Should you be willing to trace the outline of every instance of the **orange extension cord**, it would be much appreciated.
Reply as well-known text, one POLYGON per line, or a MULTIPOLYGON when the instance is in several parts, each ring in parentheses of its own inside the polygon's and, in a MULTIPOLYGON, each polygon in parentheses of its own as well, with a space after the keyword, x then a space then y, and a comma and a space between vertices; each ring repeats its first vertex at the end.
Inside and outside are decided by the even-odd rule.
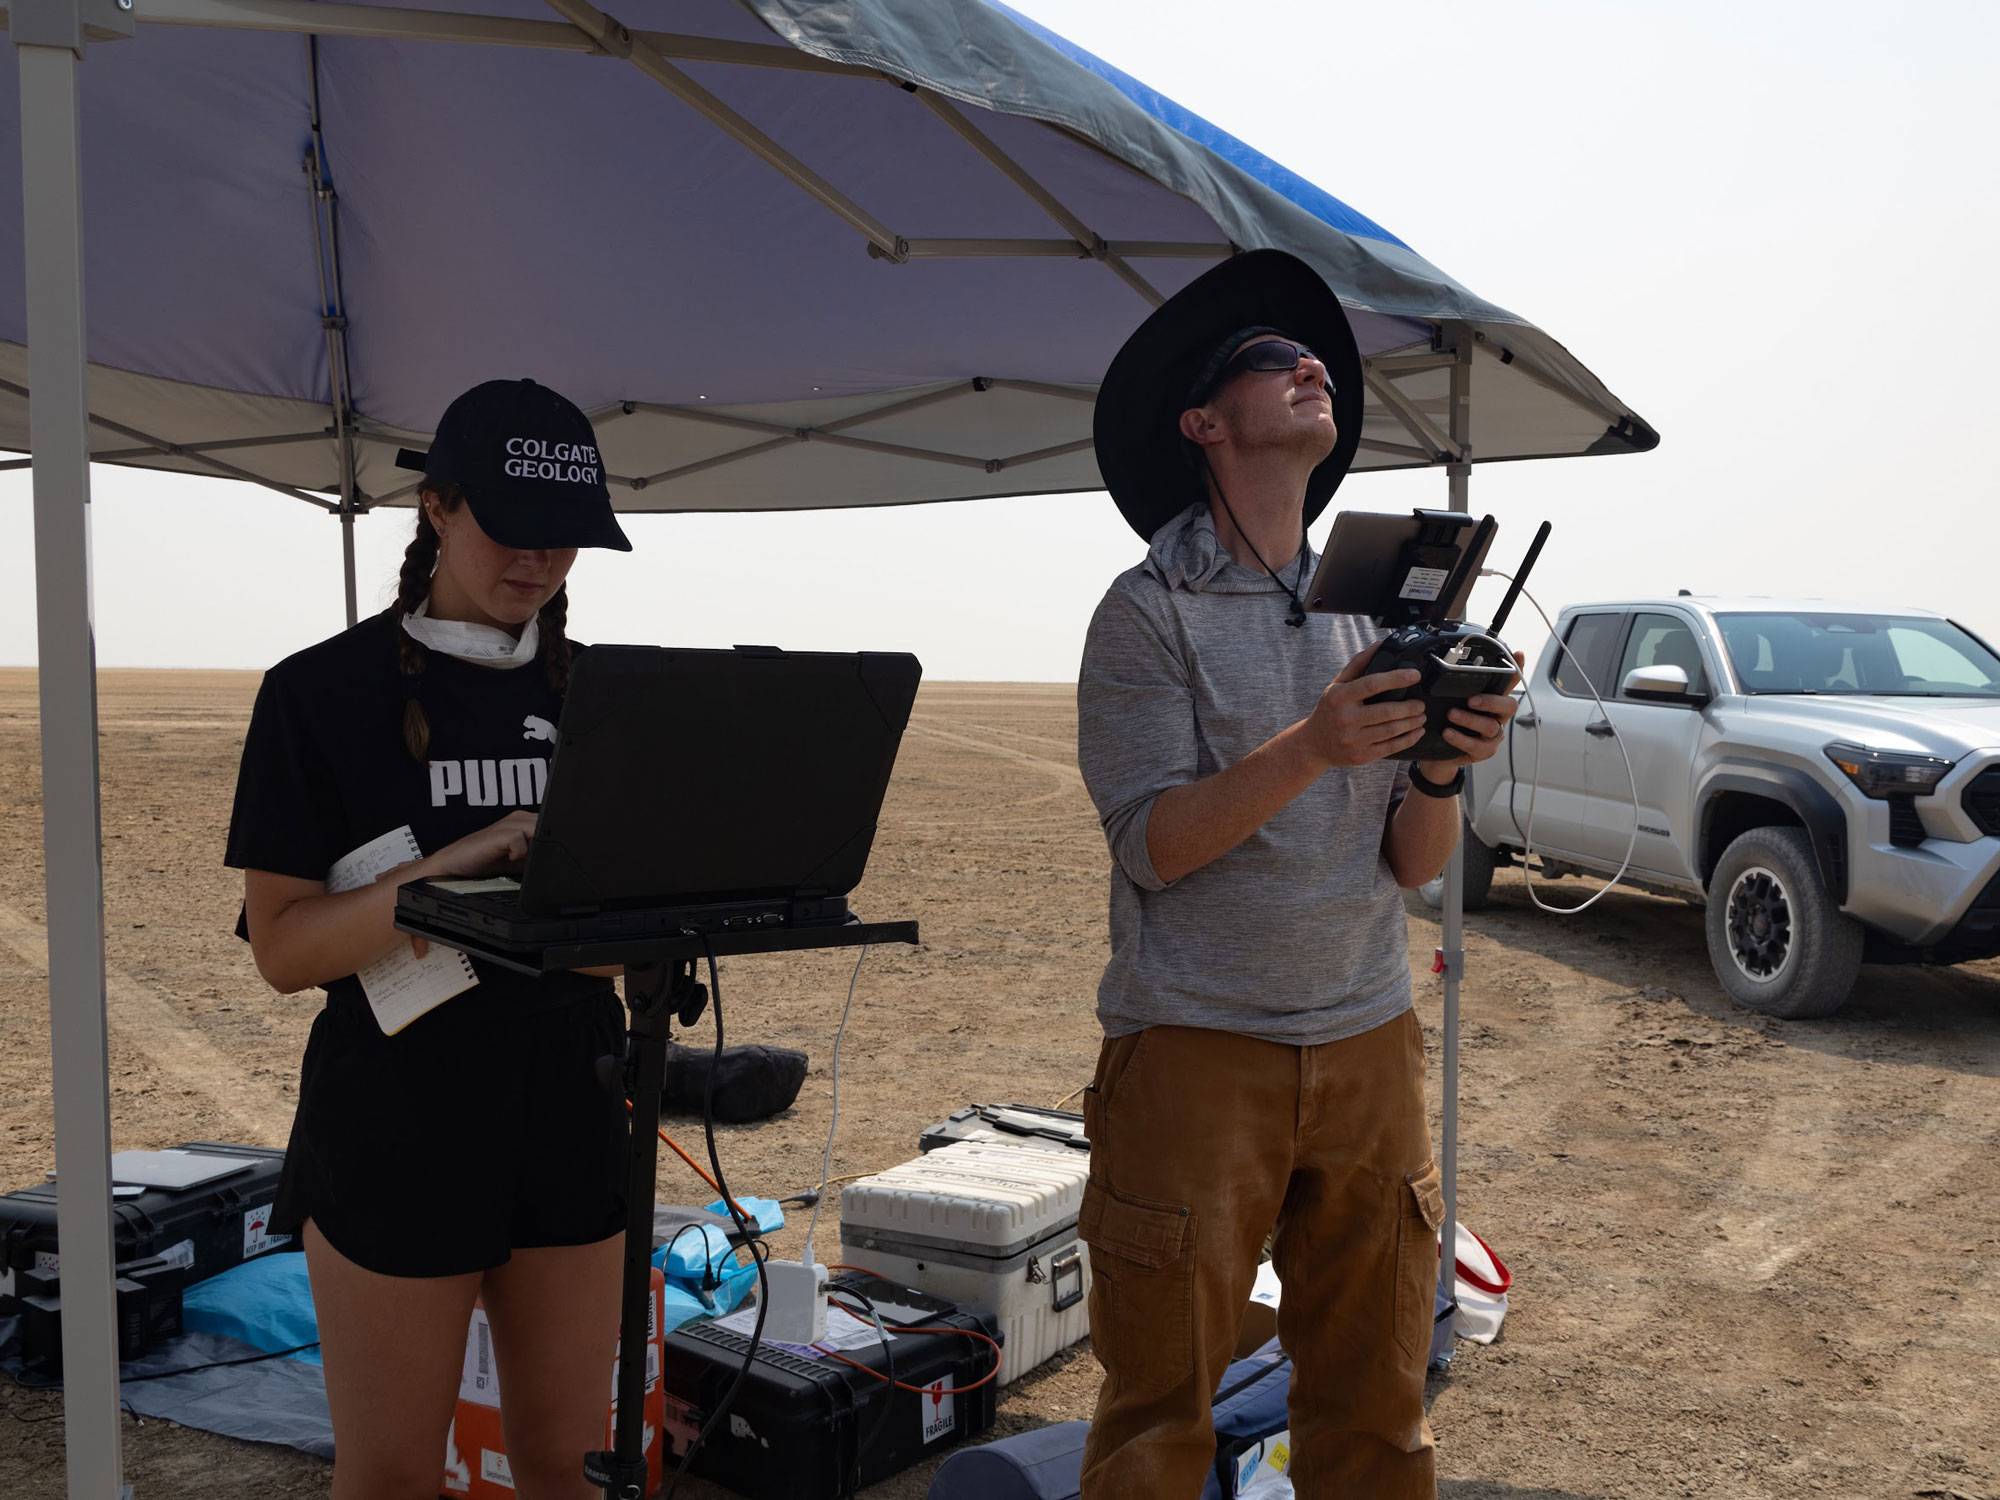
MULTIPOLYGON (((821 1345, 812 1346, 820 1353, 882 1382, 916 1394, 940 1396, 968 1394, 994 1381, 997 1377, 1002 1355, 1000 1343, 981 1331, 941 1326, 899 1327, 898 1332, 910 1333, 951 1334, 976 1340, 989 1346, 994 1352, 994 1366, 986 1375, 966 1386, 942 1389, 916 1386, 900 1380, 894 1380, 862 1363, 821 1345)), ((840 1264, 829 1264, 828 1271, 847 1271, 867 1275, 875 1274, 863 1268, 840 1264)), ((861 1311, 843 1306, 842 1310, 864 1321, 870 1321, 861 1311)))
MULTIPOLYGON (((658 1131, 659 1138, 703 1181, 713 1190, 720 1194, 722 1190, 713 1178, 661 1127, 658 1131)), ((742 1207, 739 1201, 732 1206, 748 1220, 751 1216, 742 1207)), ((626 1105, 629 1114, 633 1110, 633 1104, 627 1098, 626 1105)))

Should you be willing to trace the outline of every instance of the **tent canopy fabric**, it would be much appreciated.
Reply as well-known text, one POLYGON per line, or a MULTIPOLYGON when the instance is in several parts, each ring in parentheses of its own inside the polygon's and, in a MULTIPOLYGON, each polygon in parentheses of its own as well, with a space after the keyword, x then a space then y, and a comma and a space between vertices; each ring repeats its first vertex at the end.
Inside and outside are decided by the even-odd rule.
MULTIPOLYGON (((333 509, 343 495, 343 433, 353 430, 351 506, 411 502, 413 476, 393 467, 460 389, 486 377, 534 375, 595 415, 620 510, 788 509, 1096 489, 1089 406, 1109 357, 1151 306, 1235 248, 1278 246, 1310 260, 1343 297, 1372 366, 1359 469, 1424 465, 1460 457, 1448 434, 1449 368, 1461 329, 1475 349, 1470 455, 1479 460, 1646 449, 1653 433, 1550 337, 1467 291, 1368 218, 1091 55, 996 3, 828 0, 638 0, 614 22, 581 0, 460 0, 455 10, 281 1, 147 0, 136 40, 94 49, 83 102, 87 308, 95 456, 109 461, 262 480, 333 509), (247 27, 322 25, 317 37, 247 27)), ((0 231, 0 447, 28 448, 21 237, 0 231)), ((0 98, 0 216, 19 212, 19 108, 0 98)))

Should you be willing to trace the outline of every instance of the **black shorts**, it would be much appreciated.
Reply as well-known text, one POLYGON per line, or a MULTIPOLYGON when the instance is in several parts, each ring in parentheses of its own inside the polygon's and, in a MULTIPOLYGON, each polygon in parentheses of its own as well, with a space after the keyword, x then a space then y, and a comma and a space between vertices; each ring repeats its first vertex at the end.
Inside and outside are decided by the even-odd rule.
POLYGON ((515 1249, 594 1243, 622 1231, 627 1130, 624 1103, 598 1079, 598 1058, 622 1052, 623 1008, 608 983, 604 990, 537 1013, 506 1004, 482 1007, 478 989, 455 998, 393 1036, 383 1036, 364 1004, 332 1003, 314 1021, 302 1069, 300 1098, 272 1226, 293 1234, 308 1217, 334 1250, 370 1271, 398 1276, 443 1276, 486 1270, 504 1263, 515 1249))

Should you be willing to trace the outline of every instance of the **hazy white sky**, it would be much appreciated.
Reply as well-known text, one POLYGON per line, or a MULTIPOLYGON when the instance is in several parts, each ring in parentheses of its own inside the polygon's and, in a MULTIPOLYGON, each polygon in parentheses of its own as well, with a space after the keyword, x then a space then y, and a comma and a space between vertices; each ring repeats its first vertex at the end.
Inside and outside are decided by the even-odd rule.
MULTIPOLYGON (((1550 331, 1664 435, 1652 455, 1476 467, 1471 502, 1502 522, 1493 559, 1510 567, 1543 517, 1557 527, 1533 581, 1543 604, 1688 589, 1815 594, 1940 609, 2000 636, 2000 520, 1987 391, 2000 387, 2000 88, 2000 8, 1982 4, 1406 3, 1371 7, 1204 0, 1012 0, 1018 6, 1368 213, 1468 287, 1550 331)), ((1073 680, 1083 628, 1108 578, 1137 558, 1138 544, 1101 495, 819 514, 631 517, 632 558, 585 554, 574 574, 573 629, 580 639, 916 650, 931 678, 1073 680)), ((316 511, 248 486, 100 468, 94 472, 96 615, 102 664, 260 666, 343 625, 337 526, 316 511)), ((31 663, 36 655, 28 478, 0 474, 0 663, 31 663)), ((359 523, 363 609, 385 603, 411 520, 398 510, 359 523)), ((1445 502, 1443 474, 1357 476, 1338 504, 1385 511, 1445 502)), ((1508 635, 1532 649, 1542 632, 1525 608, 1508 635)))

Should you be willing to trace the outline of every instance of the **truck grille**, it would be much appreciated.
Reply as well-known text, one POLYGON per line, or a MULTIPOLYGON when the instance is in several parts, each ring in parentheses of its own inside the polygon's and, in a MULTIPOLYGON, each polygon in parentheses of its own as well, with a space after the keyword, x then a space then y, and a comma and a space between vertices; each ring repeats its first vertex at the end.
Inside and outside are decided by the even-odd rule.
POLYGON ((1985 834, 2000 834, 2000 764, 1985 769, 1967 785, 1962 795, 1962 804, 1967 814, 1978 828, 1985 834))

